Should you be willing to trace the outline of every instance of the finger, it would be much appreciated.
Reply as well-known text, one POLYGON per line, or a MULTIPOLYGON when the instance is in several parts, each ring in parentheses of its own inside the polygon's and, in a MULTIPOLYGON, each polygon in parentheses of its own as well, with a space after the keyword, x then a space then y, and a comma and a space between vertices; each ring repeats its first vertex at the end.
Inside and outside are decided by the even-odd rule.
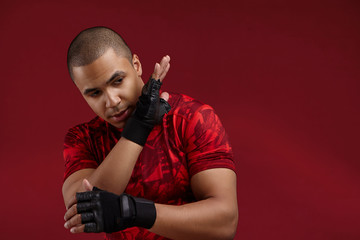
POLYGON ((168 101, 169 97, 169 94, 166 92, 162 92, 160 96, 160 98, 165 99, 163 100, 168 101))
POLYGON ((88 223, 94 220, 95 218, 95 216, 93 212, 85 212, 87 213, 82 213, 81 216, 81 223, 83 224, 88 223))
POLYGON ((75 194, 70 200, 71 201, 67 204, 66 208, 67 210, 77 202, 75 194))
POLYGON ((81 224, 81 215, 79 214, 77 214, 71 218, 67 221, 65 222, 64 227, 68 229, 72 228, 73 227, 81 224))
POLYGON ((159 78, 161 82, 162 82, 170 68, 170 63, 168 63, 166 67, 166 69, 164 69, 164 71, 160 74, 159 78))
POLYGON ((169 64, 170 61, 170 57, 167 55, 163 57, 160 63, 160 66, 163 71, 165 69, 167 64, 169 64))
MULTIPOLYGON (((171 109, 171 107, 169 103, 162 98, 160 98, 159 113, 159 117, 162 118, 164 114, 168 113, 171 109)), ((161 120, 159 119, 158 119, 159 121, 161 120)))
POLYGON ((97 207, 97 202, 93 202, 95 201, 91 202, 82 202, 77 204, 77 213, 82 213, 90 211, 97 207))
MULTIPOLYGON (((166 71, 167 72, 169 68, 170 57, 167 55, 163 57, 160 63, 161 64, 157 63, 155 65, 154 72, 152 76, 155 80, 159 79, 162 74, 166 71)), ((162 77, 161 81, 163 79, 162 77)))
POLYGON ((166 70, 168 67, 170 61, 170 57, 168 56, 164 56, 166 57, 163 57, 160 63, 160 70, 159 75, 161 76, 164 71, 166 71, 166 70))
POLYGON ((96 223, 92 222, 90 223, 86 223, 85 225, 84 232, 90 233, 91 232, 98 232, 97 229, 96 223))
POLYGON ((89 201, 93 199, 96 199, 98 194, 97 192, 89 191, 85 192, 77 192, 76 195, 76 199, 78 203, 83 202, 89 201))
POLYGON ((160 67, 159 63, 156 63, 154 69, 154 71, 152 75, 152 78, 156 80, 159 79, 160 71, 160 67))
POLYGON ((93 187, 87 179, 84 179, 82 183, 82 185, 86 192, 87 191, 91 191, 93 187))
POLYGON ((72 206, 66 211, 64 218, 65 221, 67 221, 72 217, 77 214, 77 204, 75 204, 72 206))
POLYGON ((70 232, 73 233, 80 233, 84 232, 85 225, 83 223, 82 225, 76 226, 70 229, 70 232))

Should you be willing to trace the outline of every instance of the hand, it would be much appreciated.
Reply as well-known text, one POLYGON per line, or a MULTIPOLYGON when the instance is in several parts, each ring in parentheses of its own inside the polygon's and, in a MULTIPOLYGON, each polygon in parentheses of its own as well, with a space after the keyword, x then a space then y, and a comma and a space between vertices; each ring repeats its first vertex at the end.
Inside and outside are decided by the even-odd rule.
MULTIPOLYGON (((155 65, 154 71, 151 77, 153 79, 159 79, 161 83, 165 77, 170 68, 170 57, 167 55, 163 57, 160 63, 161 64, 157 63, 155 65)), ((171 108, 170 105, 167 104, 162 101, 166 101, 167 102, 169 98, 169 94, 166 92, 162 92, 160 96, 160 107, 157 122, 160 122, 162 117, 164 114, 169 112, 171 108)))
POLYGON ((167 102, 169 96, 168 93, 164 93, 160 96, 163 98, 159 98, 159 92, 162 82, 168 71, 170 67, 169 60, 170 62, 170 56, 164 56, 160 63, 156 63, 154 71, 151 78, 144 86, 142 90, 142 93, 137 103, 136 108, 132 115, 127 122, 122 133, 122 136, 140 145, 144 146, 147 138, 154 126, 162 121, 163 116, 170 111, 171 107, 167 102))
MULTIPOLYGON (((170 68, 170 57, 167 55, 162 58, 162 59, 160 63, 161 64, 157 63, 155 65, 154 71, 149 81, 152 79, 159 80, 160 80, 161 84, 162 82, 170 68)), ((165 103, 166 102, 167 102, 169 98, 169 94, 166 92, 162 92, 160 96, 160 101, 159 110, 157 114, 156 123, 160 123, 164 114, 169 112, 171 108, 170 105, 165 103)))
MULTIPOLYGON (((66 207, 67 212, 65 213, 64 220, 67 221, 64 225, 64 227, 68 229, 70 228, 70 231, 73 233, 77 233, 84 232, 84 225, 79 225, 78 223, 80 217, 80 223, 81 221, 81 216, 75 211, 74 213, 74 203, 76 206, 77 199, 76 201, 76 196, 73 196, 73 197, 66 207)), ((83 179, 82 184, 82 188, 86 191, 90 191, 94 188, 93 187, 87 179, 83 179)))
POLYGON ((89 191, 76 194, 76 199, 66 213, 64 217, 66 221, 64 227, 68 229, 73 233, 88 232, 105 232, 110 233, 125 229, 129 227, 137 226, 147 228, 151 228, 155 221, 156 217, 156 210, 153 202, 143 199, 133 197, 127 194, 116 195, 107 191, 103 191, 95 187, 94 186, 93 191, 89 191))
POLYGON ((151 78, 155 79, 159 79, 161 83, 162 82, 170 68, 170 58, 168 55, 163 57, 160 63, 161 64, 157 63, 156 62, 153 74, 152 73, 151 78))
POLYGON ((166 75, 170 67, 170 58, 167 54, 167 56, 163 57, 160 63, 156 63, 155 66, 154 71, 149 80, 144 86, 142 90, 142 94, 139 99, 136 110, 134 114, 137 114, 139 118, 151 125, 154 125, 160 123, 164 114, 168 112, 171 108, 166 102, 169 96, 166 92, 162 93, 160 100, 159 97, 159 92, 162 82, 166 75))

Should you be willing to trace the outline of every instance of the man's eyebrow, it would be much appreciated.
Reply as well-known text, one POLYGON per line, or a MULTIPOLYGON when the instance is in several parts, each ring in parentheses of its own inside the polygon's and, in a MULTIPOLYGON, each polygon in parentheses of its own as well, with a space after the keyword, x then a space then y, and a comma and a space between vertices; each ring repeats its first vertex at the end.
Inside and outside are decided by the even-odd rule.
POLYGON ((106 81, 106 84, 108 84, 112 82, 116 77, 121 76, 125 76, 125 72, 121 71, 116 71, 110 78, 110 79, 106 81))
MULTIPOLYGON (((125 76, 125 72, 121 71, 117 71, 106 81, 106 85, 110 83, 116 78, 119 76, 125 76)), ((89 89, 84 89, 86 90, 82 93, 85 95, 89 94, 89 93, 94 91, 98 89, 96 88, 87 88, 89 89)))
POLYGON ((92 92, 97 90, 97 88, 87 88, 89 89, 84 89, 86 90, 82 93, 85 95, 86 95, 92 92))

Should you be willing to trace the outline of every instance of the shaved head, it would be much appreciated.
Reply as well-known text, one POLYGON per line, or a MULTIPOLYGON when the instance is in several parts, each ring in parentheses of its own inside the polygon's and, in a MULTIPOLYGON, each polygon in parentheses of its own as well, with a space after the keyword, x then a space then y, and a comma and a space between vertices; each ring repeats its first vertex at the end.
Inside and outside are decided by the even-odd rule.
POLYGON ((108 28, 104 27, 93 27, 84 30, 77 35, 71 43, 68 50, 67 59, 67 64, 70 76, 73 80, 72 68, 77 67, 84 66, 90 64, 96 60, 104 54, 109 48, 113 49, 117 56, 126 57, 132 64, 132 53, 130 49, 126 43, 120 35, 114 31, 108 28))

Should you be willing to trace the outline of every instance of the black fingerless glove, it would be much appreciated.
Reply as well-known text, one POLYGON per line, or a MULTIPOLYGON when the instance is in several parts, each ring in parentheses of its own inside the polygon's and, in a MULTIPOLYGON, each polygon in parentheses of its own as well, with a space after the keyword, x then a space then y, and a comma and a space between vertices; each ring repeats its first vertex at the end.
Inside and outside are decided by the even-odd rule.
POLYGON ((127 228, 136 226, 146 228, 148 229, 152 227, 156 218, 156 211, 154 202, 145 199, 133 197, 133 196, 126 194, 117 195, 94 187, 93 191, 84 192, 80 193, 76 193, 77 205, 77 210, 81 215, 81 220, 85 227, 84 232, 103 232, 110 233, 119 231, 127 228))
POLYGON ((152 78, 143 86, 142 93, 136 105, 136 108, 131 117, 127 121, 122 133, 122 136, 131 141, 143 146, 145 145, 147 138, 153 128, 156 124, 160 123, 164 114, 169 112, 171 108, 169 104, 163 99, 159 98, 159 91, 162 84, 160 80, 156 80, 152 78))

